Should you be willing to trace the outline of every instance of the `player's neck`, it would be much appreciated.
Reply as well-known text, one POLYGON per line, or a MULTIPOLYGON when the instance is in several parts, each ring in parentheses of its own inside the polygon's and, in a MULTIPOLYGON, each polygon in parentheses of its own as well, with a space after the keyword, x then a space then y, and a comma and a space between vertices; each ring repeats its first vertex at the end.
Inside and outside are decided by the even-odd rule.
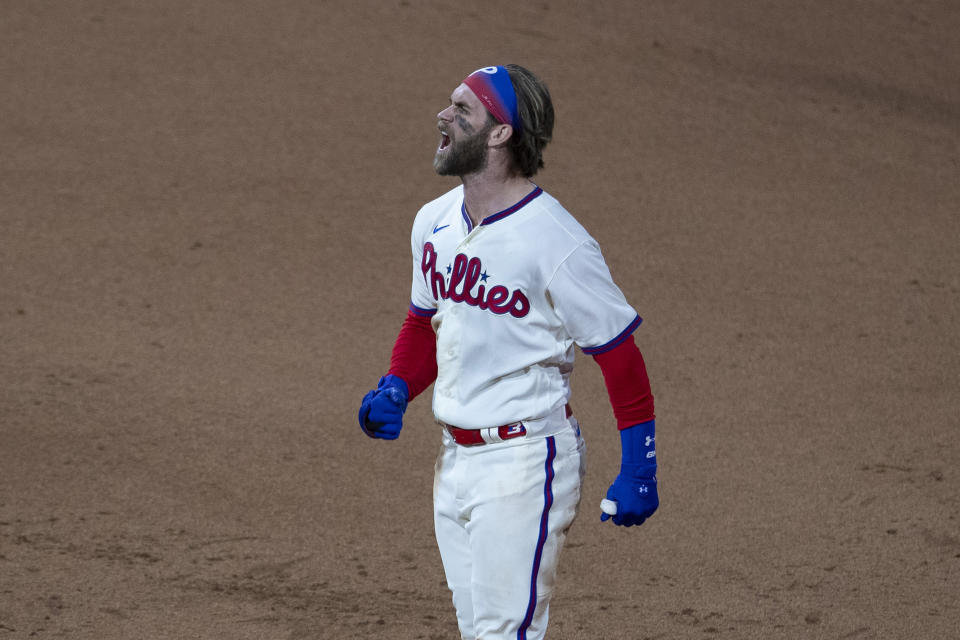
POLYGON ((485 171, 474 175, 462 176, 462 180, 464 188, 464 202, 467 212, 475 226, 479 225, 486 217, 508 208, 521 200, 530 192, 533 187, 532 182, 522 175, 513 175, 502 172, 485 171))

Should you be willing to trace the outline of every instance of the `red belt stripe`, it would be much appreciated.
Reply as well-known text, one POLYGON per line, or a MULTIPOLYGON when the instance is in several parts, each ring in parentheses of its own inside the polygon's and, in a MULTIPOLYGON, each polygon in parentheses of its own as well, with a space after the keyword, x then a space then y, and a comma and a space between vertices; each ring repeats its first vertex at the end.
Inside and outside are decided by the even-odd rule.
MULTIPOLYGON (((483 429, 466 429, 447 424, 443 424, 456 443, 462 446, 475 446, 487 444, 482 435, 483 429)), ((519 422, 511 424, 495 427, 500 440, 507 440, 522 436, 526 434, 526 430, 522 422, 519 422)), ((565 408, 566 418, 572 417, 572 408, 568 403, 565 408)))

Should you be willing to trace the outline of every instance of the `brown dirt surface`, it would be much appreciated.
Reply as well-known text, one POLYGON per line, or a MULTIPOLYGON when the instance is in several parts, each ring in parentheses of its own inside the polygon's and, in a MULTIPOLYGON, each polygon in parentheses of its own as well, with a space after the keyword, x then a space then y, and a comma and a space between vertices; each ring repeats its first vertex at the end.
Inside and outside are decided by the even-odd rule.
POLYGON ((599 523, 599 502, 620 461, 617 436, 599 371, 590 358, 578 357, 573 403, 589 441, 585 501, 563 556, 548 638, 614 640, 708 638, 950 638, 960 624, 960 8, 947 0, 829 2, 602 1, 449 3, 432 0, 139 2, 6 0, 0 8, 0 638, 453 639, 457 629, 432 532, 431 485, 439 435, 426 396, 413 402, 398 442, 370 442, 355 425, 358 401, 384 371, 409 298, 409 227, 419 206, 457 183, 432 174, 436 114, 463 75, 481 66, 518 61, 542 75, 551 86, 559 119, 539 184, 565 204, 600 242, 617 282, 646 320, 636 336, 648 363, 657 403, 662 508, 649 523, 627 530, 599 523))

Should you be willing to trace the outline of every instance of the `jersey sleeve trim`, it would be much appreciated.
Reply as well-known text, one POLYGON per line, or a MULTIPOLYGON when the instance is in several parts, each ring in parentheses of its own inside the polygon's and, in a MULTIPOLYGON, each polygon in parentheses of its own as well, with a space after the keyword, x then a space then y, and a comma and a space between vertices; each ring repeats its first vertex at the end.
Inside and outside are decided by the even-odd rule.
POLYGON ((431 317, 437 313, 437 309, 433 308, 429 309, 419 307, 415 305, 411 302, 409 306, 409 310, 414 314, 420 317, 431 317))
POLYGON ((615 348, 625 341, 639 326, 642 322, 642 319, 638 314, 631 323, 619 334, 613 339, 605 344, 593 347, 582 348, 583 353, 589 355, 596 355, 605 353, 615 348))

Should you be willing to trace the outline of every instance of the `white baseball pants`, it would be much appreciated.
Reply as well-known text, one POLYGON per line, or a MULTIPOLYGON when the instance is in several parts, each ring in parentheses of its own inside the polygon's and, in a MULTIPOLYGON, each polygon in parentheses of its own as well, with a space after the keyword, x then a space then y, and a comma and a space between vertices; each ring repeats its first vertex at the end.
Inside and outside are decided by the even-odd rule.
POLYGON ((449 588, 452 593, 462 640, 535 640, 543 638, 547 627, 549 602, 554 588, 558 560, 568 529, 577 515, 585 466, 585 447, 576 419, 571 417, 554 434, 531 436, 468 448, 455 443, 446 431, 435 471, 434 494, 435 532, 449 588))

